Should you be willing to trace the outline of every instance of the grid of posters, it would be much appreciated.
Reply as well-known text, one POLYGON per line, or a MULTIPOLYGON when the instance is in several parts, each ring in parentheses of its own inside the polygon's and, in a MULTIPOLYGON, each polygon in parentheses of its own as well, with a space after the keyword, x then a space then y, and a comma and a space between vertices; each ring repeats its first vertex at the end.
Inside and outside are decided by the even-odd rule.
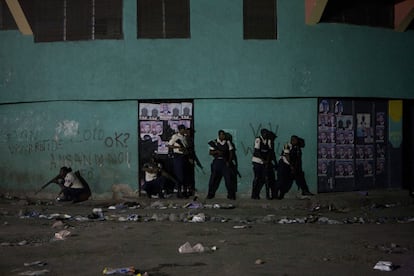
POLYGON ((322 190, 328 190, 332 191, 336 189, 337 182, 341 179, 350 179, 352 183, 354 176, 354 156, 355 152, 354 139, 355 135, 354 128, 354 118, 351 111, 346 102, 338 100, 322 99, 319 104, 318 121, 318 178, 324 186, 322 190))
POLYGON ((167 102, 163 103, 139 103, 139 135, 142 141, 152 142, 155 146, 154 152, 158 154, 168 154, 169 152, 167 144, 173 134, 177 132, 179 125, 184 125, 188 128, 190 128, 192 124, 192 120, 193 104, 190 102, 167 102))
POLYGON ((385 112, 377 112, 376 115, 376 129, 375 133, 376 151, 375 150, 376 156, 376 172, 377 178, 382 179, 380 178, 385 179, 385 175, 386 173, 385 169, 386 165, 385 155, 386 151, 386 138, 385 140, 386 127, 385 112))
POLYGON ((340 191, 351 190, 360 188, 364 189, 369 187, 386 185, 387 121, 386 104, 374 102, 355 101, 355 100, 322 99, 319 101, 318 118, 318 186, 320 191, 340 191))

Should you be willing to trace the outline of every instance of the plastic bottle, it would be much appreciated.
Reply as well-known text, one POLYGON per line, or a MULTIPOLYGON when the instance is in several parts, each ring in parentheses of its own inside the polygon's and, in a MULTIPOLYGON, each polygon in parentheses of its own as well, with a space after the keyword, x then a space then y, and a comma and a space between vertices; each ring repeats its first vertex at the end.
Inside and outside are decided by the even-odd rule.
POLYGON ((141 275, 140 273, 136 273, 136 271, 134 267, 130 267, 116 268, 110 268, 106 267, 105 269, 104 267, 103 273, 104 275, 117 274, 135 275, 137 276, 141 275))

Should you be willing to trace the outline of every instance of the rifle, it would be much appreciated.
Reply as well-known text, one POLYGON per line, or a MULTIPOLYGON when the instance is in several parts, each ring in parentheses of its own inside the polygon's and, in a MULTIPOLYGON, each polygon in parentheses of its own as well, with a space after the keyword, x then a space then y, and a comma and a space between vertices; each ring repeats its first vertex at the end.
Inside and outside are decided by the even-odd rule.
POLYGON ((199 159, 198 158, 198 157, 195 153, 194 151, 194 164, 198 167, 199 167, 203 174, 205 174, 204 168, 203 167, 199 159))
POLYGON ((177 139, 176 142, 182 149, 180 150, 182 150, 184 155, 188 155, 189 154, 189 150, 183 143, 180 139, 177 139))
POLYGON ((62 186, 59 182, 58 180, 63 178, 59 175, 61 174, 59 174, 53 178, 43 185, 40 189, 35 192, 35 194, 37 194, 44 189, 49 185, 52 183, 56 183, 57 184, 62 188, 62 186))
POLYGON ((179 139, 175 142, 178 144, 183 148, 183 154, 186 155, 190 156, 190 158, 194 160, 193 165, 195 165, 199 167, 203 173, 204 175, 205 173, 203 167, 197 156, 194 151, 193 147, 189 147, 184 145, 180 139, 179 139))
POLYGON ((165 178, 169 180, 178 186, 179 184, 178 180, 163 168, 159 166, 159 163, 154 159, 149 162, 145 164, 144 163, 143 170, 152 173, 156 173, 165 178))
MULTIPOLYGON (((230 160, 230 167, 233 172, 237 174, 240 178, 242 177, 239 171, 238 170, 237 166, 237 162, 236 160, 236 164, 232 161, 234 160, 230 160)), ((212 140, 208 142, 208 145, 212 147, 214 150, 218 150, 217 146, 214 140, 212 140)), ((234 159, 235 157, 235 152, 234 154, 234 159)), ((233 147, 234 149, 234 146, 233 147)))

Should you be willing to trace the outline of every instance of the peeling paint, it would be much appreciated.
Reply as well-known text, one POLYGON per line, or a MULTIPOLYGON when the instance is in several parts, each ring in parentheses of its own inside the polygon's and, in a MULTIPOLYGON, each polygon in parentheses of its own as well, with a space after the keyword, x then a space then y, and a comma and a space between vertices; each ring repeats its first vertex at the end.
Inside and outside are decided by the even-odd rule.
POLYGON ((58 122, 58 124, 55 130, 56 130, 55 135, 55 139, 58 140, 58 136, 61 135, 62 135, 65 137, 72 137, 77 135, 78 134, 79 122, 77 122, 73 120, 65 120, 61 122, 58 122))

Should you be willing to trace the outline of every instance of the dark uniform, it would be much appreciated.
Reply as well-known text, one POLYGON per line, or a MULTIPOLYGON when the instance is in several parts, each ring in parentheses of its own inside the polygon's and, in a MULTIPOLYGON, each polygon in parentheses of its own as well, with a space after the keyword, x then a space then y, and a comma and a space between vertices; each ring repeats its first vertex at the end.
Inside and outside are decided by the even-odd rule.
POLYGON ((161 169, 162 171, 161 165, 153 160, 149 162, 144 164, 143 169, 145 173, 145 180, 144 184, 142 188, 146 191, 148 197, 151 198, 152 195, 157 195, 161 198, 165 197, 164 196, 163 192, 164 186, 164 182, 165 182, 164 178, 161 174, 161 169))
POLYGON ((279 160, 277 170, 276 194, 278 199, 283 199, 285 194, 289 191, 293 183, 293 178, 292 169, 290 164, 289 159, 290 150, 288 146, 285 146, 285 148, 282 153, 279 160))
POLYGON ((293 179, 296 183, 298 187, 302 191, 302 195, 314 195, 310 192, 306 182, 304 172, 302 168, 302 152, 301 148, 304 147, 304 140, 300 138, 297 136, 293 135, 291 138, 291 147, 289 156, 289 160, 292 170, 293 179))
POLYGON ((274 174, 274 167, 272 164, 273 152, 271 139, 269 139, 269 131, 266 129, 261 129, 261 136, 256 138, 252 160, 254 175, 252 186, 252 190, 251 199, 260 199, 260 193, 264 185, 266 184, 266 198, 271 199, 270 191, 273 191, 275 175, 274 174))
POLYGON ((187 172, 189 167, 187 163, 188 163, 188 159, 186 155, 187 154, 186 149, 187 143, 185 135, 184 137, 185 131, 185 125, 179 125, 178 128, 179 132, 172 136, 168 143, 169 148, 173 149, 173 157, 174 155, 173 164, 173 168, 176 179, 178 183, 177 188, 177 198, 185 197, 189 197, 188 191, 189 187, 188 174, 187 172))
POLYGON ((214 198, 222 178, 224 177, 226 187, 227 191, 227 199, 236 199, 236 190, 232 182, 231 174, 230 161, 232 158, 232 151, 233 149, 230 142, 225 139, 225 132, 221 130, 219 132, 219 138, 215 140, 209 142, 210 148, 210 154, 214 157, 213 161, 211 165, 211 174, 209 182, 209 186, 207 198, 210 199, 214 198))
POLYGON ((229 160, 230 171, 230 175, 232 188, 231 190, 234 190, 236 193, 237 191, 237 186, 238 178, 236 177, 240 177, 241 179, 241 175, 238 170, 238 161, 236 152, 236 148, 233 142, 232 141, 232 136, 230 133, 226 133, 226 141, 227 139, 230 143, 232 148, 233 148, 231 154, 232 158, 233 159, 229 160))
POLYGON ((187 150, 186 152, 187 162, 186 162, 188 167, 187 171, 188 177, 189 192, 188 196, 194 196, 196 191, 195 184, 195 166, 198 166, 203 171, 203 167, 197 156, 195 151, 194 138, 194 130, 193 130, 189 128, 186 131, 187 147, 186 145, 187 150))

